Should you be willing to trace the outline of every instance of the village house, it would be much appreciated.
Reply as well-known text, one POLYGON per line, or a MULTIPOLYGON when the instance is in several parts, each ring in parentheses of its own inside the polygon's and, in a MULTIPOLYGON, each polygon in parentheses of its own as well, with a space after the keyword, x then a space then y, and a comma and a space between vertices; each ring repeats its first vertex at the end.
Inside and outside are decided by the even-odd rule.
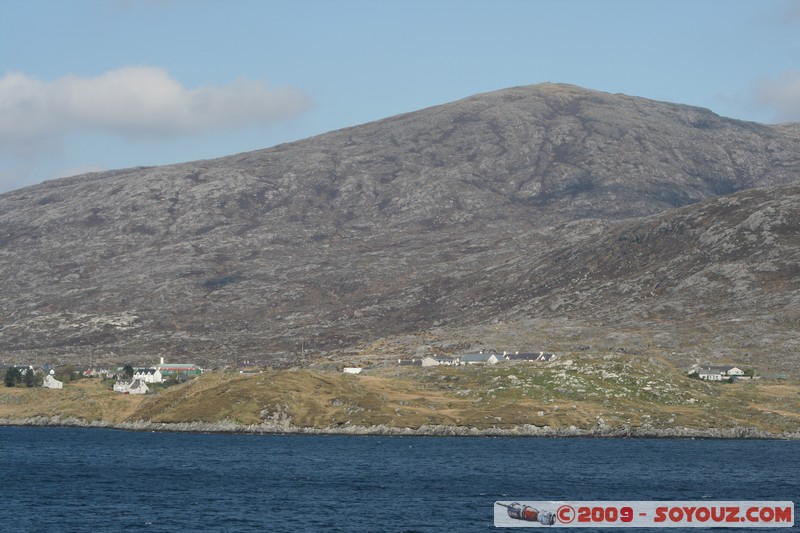
POLYGON ((453 358, 445 356, 437 355, 429 356, 422 357, 421 362, 422 367, 438 366, 450 366, 456 364, 456 362, 453 358))
POLYGON ((129 394, 145 394, 149 392, 149 388, 146 383, 140 380, 134 380, 131 384, 127 392, 129 394))
POLYGON ((540 356, 541 352, 519 353, 520 352, 512 353, 504 353, 503 358, 507 361, 516 361, 533 362, 538 361, 540 356))
POLYGON ((48 374, 44 377, 42 385, 44 388, 55 389, 63 389, 63 382, 56 380, 52 375, 48 374))
POLYGON ((744 371, 738 367, 730 365, 715 366, 710 365, 705 367, 701 367, 696 370, 697 376, 701 379, 709 381, 720 381, 738 377, 744 375, 744 371))
POLYGON ((134 371, 133 378, 135 380, 140 380, 146 383, 161 383, 164 381, 160 370, 156 368, 142 368, 134 371))
POLYGON ((535 361, 548 362, 554 359, 555 355, 551 353, 540 352, 520 353, 519 352, 512 354, 505 352, 501 354, 485 352, 481 352, 464 354, 456 358, 439 355, 428 355, 421 358, 402 359, 398 359, 398 364, 402 366, 421 366, 425 367, 438 366, 451 366, 456 365, 460 366, 475 365, 492 365, 506 361, 535 361))
POLYGON ((111 378, 115 373, 108 369, 88 368, 83 374, 85 377, 106 379, 111 378))
POLYGON ((150 390, 146 383, 138 379, 131 382, 127 381, 119 380, 114 384, 113 389, 115 392, 119 392, 125 394, 147 394, 150 390))
POLYGON ((504 359, 502 355, 492 354, 480 352, 481 353, 470 353, 462 355, 459 359, 460 363, 459 364, 463 366, 470 365, 493 365, 504 359))
POLYGON ((505 360, 510 361, 542 362, 547 362, 551 361, 555 358, 555 354, 540 351, 538 352, 521 353, 517 352, 512 354, 504 352, 503 356, 505 360))

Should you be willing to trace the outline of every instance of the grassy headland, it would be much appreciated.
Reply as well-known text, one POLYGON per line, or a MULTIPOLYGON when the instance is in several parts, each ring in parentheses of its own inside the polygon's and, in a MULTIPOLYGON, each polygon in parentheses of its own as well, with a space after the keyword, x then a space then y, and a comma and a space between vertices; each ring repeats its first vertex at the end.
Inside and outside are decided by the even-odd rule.
POLYGON ((350 427, 415 428, 437 426, 490 430, 529 426, 601 431, 684 430, 696 432, 745 428, 778 436, 800 433, 800 387, 796 381, 743 380, 734 384, 705 382, 691 378, 665 360, 624 355, 566 357, 550 363, 501 364, 487 367, 378 367, 357 375, 307 369, 269 370, 253 375, 218 372, 206 374, 193 381, 160 390, 149 396, 120 395, 96 379, 67 383, 63 390, 0 388, 0 418, 5 422, 43 417, 115 424, 140 422, 171 424, 194 423, 282 427, 289 431, 299 428, 327 431, 350 427))

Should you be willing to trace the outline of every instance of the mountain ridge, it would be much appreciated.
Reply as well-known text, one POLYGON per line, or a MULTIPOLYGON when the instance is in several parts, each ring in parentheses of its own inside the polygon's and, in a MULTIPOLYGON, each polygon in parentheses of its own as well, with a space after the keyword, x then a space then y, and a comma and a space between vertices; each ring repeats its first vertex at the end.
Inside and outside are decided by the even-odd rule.
MULTIPOLYGON (((0 251, 6 284, 0 291, 4 324, 0 332, 0 350, 28 358, 143 358, 165 355, 222 363, 240 357, 284 364, 297 360, 298 345, 313 346, 316 353, 362 346, 375 340, 450 325, 477 325, 496 319, 542 318, 537 305, 584 321, 599 314, 616 324, 654 318, 635 309, 615 322, 607 302, 592 304, 603 313, 569 311, 553 302, 587 292, 591 280, 565 281, 542 296, 529 290, 531 270, 556 280, 570 272, 575 279, 592 272, 594 259, 609 261, 590 240, 618 246, 601 235, 632 222, 752 189, 771 190, 800 184, 800 124, 769 126, 723 118, 705 109, 552 84, 496 91, 258 151, 177 165, 128 169, 62 179, 0 195, 0 251), (565 255, 583 258, 565 270, 554 260, 565 255), (518 302, 526 294, 533 303, 518 302)), ((791 269, 782 269, 798 252, 791 242, 778 240, 776 258, 785 286, 796 292, 791 269)), ((642 284, 643 272, 623 269, 633 287, 642 284)), ((744 295, 729 295, 726 309, 742 304, 744 295)), ((784 199, 770 198, 771 205, 797 201, 795 190, 784 199)), ((773 314, 778 299, 770 300, 759 316, 773 314)), ((627 302, 628 293, 609 291, 618 302, 627 302)), ((662 266, 678 260, 661 250, 662 266)), ((662 291, 665 309, 677 301, 662 291)), ((795 207, 785 204, 793 228, 795 207)), ((687 253, 694 246, 684 241, 678 248, 687 253)))

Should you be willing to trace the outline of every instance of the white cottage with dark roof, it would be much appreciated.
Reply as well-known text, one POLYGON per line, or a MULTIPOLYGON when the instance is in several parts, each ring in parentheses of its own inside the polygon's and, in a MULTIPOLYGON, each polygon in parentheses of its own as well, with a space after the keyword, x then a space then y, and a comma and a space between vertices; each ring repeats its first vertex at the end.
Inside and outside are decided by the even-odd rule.
POLYGON ((133 375, 133 379, 142 381, 146 383, 160 383, 164 382, 162 374, 160 370, 156 368, 143 368, 135 370, 133 375))

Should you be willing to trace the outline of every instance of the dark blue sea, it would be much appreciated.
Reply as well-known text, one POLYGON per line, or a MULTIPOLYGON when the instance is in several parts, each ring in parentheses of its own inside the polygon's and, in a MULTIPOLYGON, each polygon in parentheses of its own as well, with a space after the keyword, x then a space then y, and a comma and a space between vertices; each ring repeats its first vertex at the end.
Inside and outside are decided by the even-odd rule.
POLYGON ((700 440, 389 437, 191 434, 131 432, 95 429, 0 427, 0 531, 84 532, 119 531, 172 532, 186 531, 331 532, 433 531, 462 532, 493 530, 493 505, 496 500, 778 500, 800 501, 800 442, 774 441, 700 440))

